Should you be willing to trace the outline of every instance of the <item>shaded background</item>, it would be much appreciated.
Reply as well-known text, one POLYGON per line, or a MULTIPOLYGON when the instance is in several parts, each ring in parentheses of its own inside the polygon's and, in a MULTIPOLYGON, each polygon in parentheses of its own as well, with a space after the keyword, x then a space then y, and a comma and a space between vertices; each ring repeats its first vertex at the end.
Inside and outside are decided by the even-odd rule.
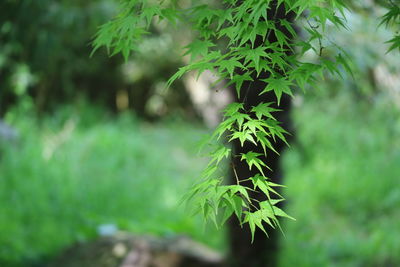
MULTIPOLYGON (((137 234, 149 234, 162 237, 187 236, 206 244, 222 253, 226 252, 226 237, 223 230, 203 226, 201 216, 191 216, 177 203, 207 162, 205 158, 196 156, 197 143, 218 120, 218 109, 230 100, 228 94, 209 89, 212 79, 206 75, 197 82, 189 75, 165 91, 166 80, 186 61, 180 57, 180 48, 191 39, 191 32, 181 25, 178 31, 163 24, 152 26, 152 33, 139 47, 139 52, 125 62, 118 56, 109 58, 103 49, 90 57, 90 41, 99 26, 117 12, 116 0, 69 1, 29 0, 21 1, 5 0, 0 5, 0 206, 0 266, 42 266, 72 244, 96 239, 106 229, 117 229, 137 234)), ((294 97, 292 114, 296 136, 291 146, 283 156, 287 202, 286 210, 298 221, 284 223, 285 236, 280 240, 279 266, 400 266, 400 186, 400 57, 397 51, 385 55, 387 47, 384 42, 392 37, 391 29, 377 28, 383 9, 370 1, 354 2, 354 12, 348 15, 349 31, 340 33, 330 29, 328 38, 343 47, 353 58, 354 77, 335 78, 327 77, 314 89, 304 93, 300 92, 294 97)))

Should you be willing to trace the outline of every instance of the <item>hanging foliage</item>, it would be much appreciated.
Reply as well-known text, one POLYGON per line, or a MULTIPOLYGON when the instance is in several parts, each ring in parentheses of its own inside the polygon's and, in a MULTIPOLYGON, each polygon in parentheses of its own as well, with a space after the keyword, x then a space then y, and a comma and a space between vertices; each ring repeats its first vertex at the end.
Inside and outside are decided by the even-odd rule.
MULTIPOLYGON (((323 34, 327 25, 333 25, 339 29, 346 30, 345 12, 347 8, 343 0, 225 0, 215 4, 208 1, 196 1, 190 6, 181 7, 179 1, 123 0, 121 6, 121 12, 112 20, 102 26, 98 32, 93 43, 94 51, 105 45, 112 56, 120 52, 126 60, 137 48, 137 43, 146 35, 151 24, 166 21, 174 26, 183 23, 190 26, 196 34, 192 41, 184 47, 184 54, 190 56, 190 63, 180 68, 169 80, 169 85, 189 72, 195 71, 200 75, 206 70, 212 71, 219 78, 219 82, 228 81, 228 85, 235 88, 238 96, 246 94, 243 83, 256 80, 265 84, 260 96, 270 91, 274 93, 278 106, 283 94, 292 96, 294 91, 318 87, 318 81, 327 73, 333 75, 342 76, 344 71, 351 74, 348 56, 342 48, 336 45, 323 34), (294 19, 281 19, 276 16, 278 9, 282 9, 294 19), (299 29, 295 31, 294 23, 299 29)), ((224 111, 224 119, 206 142, 211 147, 209 164, 201 175, 201 181, 190 190, 185 199, 193 203, 204 216, 219 226, 234 214, 242 224, 248 223, 253 237, 256 227, 267 233, 265 225, 280 229, 278 217, 292 218, 276 205, 285 199, 275 189, 281 185, 273 183, 265 174, 269 164, 260 158, 268 157, 268 153, 275 153, 274 144, 277 138, 286 142, 287 132, 273 116, 279 110, 271 107, 271 103, 263 103, 249 108, 243 103, 232 103, 224 111), (247 164, 250 170, 256 169, 259 173, 252 177, 238 177, 234 166, 231 167, 236 179, 236 185, 224 185, 223 161, 232 157, 238 157, 247 164), (251 151, 235 156, 230 144, 237 139, 243 147, 248 142, 263 148, 264 154, 251 151), (266 201, 257 201, 250 196, 252 191, 262 192, 266 197, 266 201), (251 181, 252 187, 242 185, 246 181, 251 181)), ((399 20, 399 7, 394 8, 383 17, 382 23, 389 25, 399 20)), ((389 41, 392 45, 389 50, 399 47, 400 39, 396 37, 389 41)))

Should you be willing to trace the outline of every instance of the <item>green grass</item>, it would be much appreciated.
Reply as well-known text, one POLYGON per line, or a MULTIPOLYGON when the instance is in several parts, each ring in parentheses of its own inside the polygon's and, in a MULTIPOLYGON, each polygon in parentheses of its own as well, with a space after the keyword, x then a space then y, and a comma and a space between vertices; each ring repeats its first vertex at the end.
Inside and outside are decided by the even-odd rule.
POLYGON ((143 123, 126 114, 113 118, 96 109, 86 107, 81 113, 70 109, 63 109, 39 122, 20 112, 9 113, 7 118, 20 132, 21 137, 18 143, 2 151, 0 163, 0 251, 0 266, 28 266, 28 263, 38 262, 49 257, 75 241, 82 241, 96 237, 98 227, 103 224, 116 224, 120 230, 165 236, 184 234, 219 249, 223 248, 223 232, 218 232, 214 229, 207 229, 204 233, 201 217, 188 215, 183 206, 177 206, 180 198, 202 169, 206 162, 195 156, 196 143, 205 130, 198 126, 182 121, 172 119, 166 122, 155 124, 143 123))
MULTIPOLYGON (((186 234, 215 248, 224 250, 224 234, 211 227, 203 231, 202 218, 188 215, 183 207, 178 206, 179 199, 207 162, 195 156, 196 144, 205 130, 199 126, 175 119, 155 124, 141 122, 126 114, 114 118, 99 110, 86 107, 80 112, 71 108, 63 109, 39 122, 18 111, 8 113, 7 120, 15 125, 21 133, 20 141, 1 152, 0 173, 0 266, 24 266, 47 258, 74 242, 96 238, 99 225, 112 223, 127 231, 165 236, 186 234)), ((284 156, 284 162, 287 203, 286 209, 297 221, 287 221, 283 225, 286 237, 281 240, 280 266, 400 266, 400 186, 400 111, 384 97, 374 97, 373 102, 359 101, 349 94, 341 92, 335 96, 307 96, 303 104, 293 109, 297 140, 284 156)))
POLYGON ((400 112, 393 102, 375 96, 372 102, 363 101, 343 92, 336 97, 312 97, 293 111, 298 142, 284 157, 286 174, 286 194, 289 198, 287 207, 288 213, 297 218, 296 222, 288 222, 285 226, 286 237, 281 242, 280 266, 400 266, 400 260, 400 141, 400 112))

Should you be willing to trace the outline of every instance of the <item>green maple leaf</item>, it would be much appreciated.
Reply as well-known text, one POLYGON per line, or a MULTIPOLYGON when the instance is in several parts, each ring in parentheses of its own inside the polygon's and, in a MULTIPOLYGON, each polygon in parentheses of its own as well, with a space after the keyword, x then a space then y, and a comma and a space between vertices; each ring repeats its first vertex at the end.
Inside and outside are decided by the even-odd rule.
POLYGON ((253 62, 254 64, 255 70, 258 72, 260 72, 260 61, 266 58, 270 58, 270 55, 265 51, 265 47, 261 46, 256 48, 247 47, 241 50, 241 52, 245 57, 244 63, 245 65, 249 63, 249 62, 253 62))
POLYGON ((220 68, 219 66, 220 71, 226 70, 232 79, 234 72, 235 68, 244 68, 244 67, 240 61, 239 62, 237 58, 229 58, 231 59, 223 60, 219 63, 220 68))
POLYGON ((260 120, 261 120, 263 116, 269 118, 276 120, 271 113, 273 112, 280 111, 282 110, 270 107, 273 102, 269 102, 265 103, 261 103, 251 109, 251 112, 255 113, 257 118, 260 120))
POLYGON ((246 73, 242 75, 234 75, 231 79, 231 80, 228 84, 228 85, 235 84, 235 86, 236 92, 238 97, 240 97, 240 91, 244 81, 253 81, 249 73, 246 73))
POLYGON ((157 15, 161 15, 161 10, 159 6, 157 5, 153 5, 143 8, 143 9, 141 13, 141 17, 146 21, 146 26, 149 27, 152 21, 153 17, 157 15))
POLYGON ((231 115, 230 119, 235 120, 239 128, 240 131, 245 120, 249 120, 251 119, 249 115, 248 114, 240 113, 238 111, 238 113, 231 115))
POLYGON ((261 80, 267 83, 267 85, 264 90, 260 93, 260 95, 273 90, 277 98, 277 102, 279 106, 280 100, 283 92, 284 93, 285 93, 292 96, 294 94, 292 94, 290 86, 294 85, 291 81, 287 80, 288 79, 284 77, 276 78, 272 77, 267 79, 263 79, 261 80))
POLYGON ((266 178, 265 177, 260 175, 261 174, 256 174, 255 176, 250 178, 253 184, 254 188, 255 189, 259 188, 269 199, 269 186, 266 178))
POLYGON ((258 131, 260 131, 266 133, 266 129, 265 131, 263 124, 263 121, 259 120, 253 120, 253 119, 246 122, 243 127, 244 129, 248 129, 250 130, 252 134, 256 135, 258 131))
POLYGON ((384 42, 390 44, 391 42, 391 45, 387 51, 387 53, 391 52, 391 51, 396 49, 397 48, 398 48, 400 53, 400 35, 399 35, 397 36, 396 36, 392 39, 388 41, 384 42))
POLYGON ((214 162, 216 163, 214 164, 218 164, 223 158, 228 158, 231 154, 231 149, 226 147, 222 145, 210 154, 212 158, 209 164, 210 164, 214 162))
POLYGON ((245 141, 249 141, 256 145, 257 145, 256 141, 254 139, 250 130, 245 130, 243 131, 238 131, 234 132, 229 140, 229 142, 236 139, 239 139, 240 142, 242 147, 243 147, 245 141))
POLYGON ((190 54, 191 58, 191 62, 192 61, 200 56, 202 57, 208 54, 209 48, 214 47, 215 47, 215 44, 212 42, 208 40, 197 40, 193 41, 188 45, 183 48, 186 48, 188 50, 183 54, 186 55, 190 54))
POLYGON ((268 127, 269 131, 270 134, 274 141, 276 141, 275 137, 277 136, 280 139, 288 145, 288 144, 284 135, 285 134, 290 134, 280 126, 280 122, 271 119, 267 119, 265 122, 265 126, 268 127))
POLYGON ((228 187, 231 193, 231 197, 232 196, 238 193, 241 195, 249 202, 251 201, 247 190, 249 189, 251 189, 241 185, 230 185, 226 187, 228 187))
POLYGON ((250 152, 240 154, 242 155, 241 159, 242 161, 245 160, 248 165, 250 170, 252 169, 252 166, 255 166, 264 176, 263 167, 270 168, 259 158, 257 157, 262 156, 262 154, 251 151, 250 152))
POLYGON ((279 155, 279 154, 275 149, 267 137, 271 134, 268 134, 264 132, 257 132, 256 135, 257 140, 261 145, 263 149, 264 153, 264 155, 267 155, 266 148, 268 148, 273 151, 277 154, 279 155))
POLYGON ((292 217, 287 214, 282 210, 274 205, 273 203, 277 203, 281 201, 282 200, 275 200, 274 202, 264 201, 260 203, 261 208, 265 210, 270 218, 274 218, 277 216, 288 218, 294 220, 296 219, 292 217))
POLYGON ((239 112, 239 110, 243 110, 243 103, 239 103, 235 102, 228 105, 227 106, 223 111, 224 112, 224 116, 229 117, 239 112))

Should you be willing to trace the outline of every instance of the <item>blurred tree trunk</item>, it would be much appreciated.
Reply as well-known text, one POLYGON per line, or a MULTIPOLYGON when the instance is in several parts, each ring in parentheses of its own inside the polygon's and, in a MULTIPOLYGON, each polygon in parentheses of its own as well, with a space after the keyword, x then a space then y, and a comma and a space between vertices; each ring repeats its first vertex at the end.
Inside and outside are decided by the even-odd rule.
MULTIPOLYGON (((236 218, 231 218, 229 224, 230 250, 231 254, 229 258, 231 262, 230 266, 243 266, 256 267, 277 266, 278 242, 280 233, 278 229, 268 229, 269 238, 259 229, 256 230, 253 244, 251 242, 251 237, 250 230, 247 224, 241 228, 236 218)), ((244 103, 246 110, 261 103, 272 102, 276 102, 276 95, 272 92, 259 96, 260 92, 265 88, 265 83, 259 80, 270 77, 268 73, 262 73, 259 77, 252 82, 248 82, 243 84, 240 97, 235 100, 244 103)), ((274 172, 267 170, 266 174, 272 181, 280 183, 282 176, 282 172, 280 168, 280 156, 270 150, 267 153, 268 158, 263 158, 264 161, 274 172)), ((291 102, 288 96, 283 94, 279 108, 275 103, 274 107, 283 110, 275 114, 278 121, 283 122, 284 129, 289 129, 289 115, 291 102)), ((255 168, 250 172, 248 165, 237 156, 232 159, 232 163, 238 175, 242 180, 253 176, 258 172, 255 168)), ((291 14, 287 14, 283 6, 277 7, 275 0, 269 12, 268 17, 273 18, 274 22, 284 18, 292 21, 291 14)), ((252 151, 263 154, 262 146, 257 147, 253 144, 246 142, 243 148, 239 142, 234 142, 235 155, 252 151)), ((277 152, 281 153, 286 145, 282 141, 278 140, 273 144, 277 152)), ((261 201, 267 200, 264 195, 257 193, 253 193, 252 197, 261 201)), ((267 33, 268 42, 272 43, 277 41, 274 33, 267 33)), ((263 42, 262 38, 256 39, 255 47, 260 46, 263 42)), ((289 35, 284 29, 279 28, 279 24, 277 22, 275 27, 289 35)), ((233 172, 230 179, 234 184, 235 178, 233 172)), ((253 185, 245 185, 251 187, 253 185)))

